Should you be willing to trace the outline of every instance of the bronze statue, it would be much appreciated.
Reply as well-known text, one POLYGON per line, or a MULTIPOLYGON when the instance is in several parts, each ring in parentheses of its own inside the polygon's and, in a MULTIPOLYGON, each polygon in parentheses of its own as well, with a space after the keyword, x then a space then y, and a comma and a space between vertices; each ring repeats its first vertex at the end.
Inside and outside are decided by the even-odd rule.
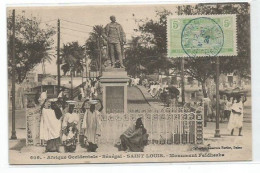
POLYGON ((111 23, 107 24, 105 28, 104 38, 107 40, 108 44, 108 53, 111 60, 111 65, 114 69, 115 67, 116 59, 116 55, 120 63, 120 67, 123 68, 124 68, 123 61, 123 46, 126 42, 126 37, 122 27, 120 24, 116 22, 116 20, 115 16, 110 16, 111 23))

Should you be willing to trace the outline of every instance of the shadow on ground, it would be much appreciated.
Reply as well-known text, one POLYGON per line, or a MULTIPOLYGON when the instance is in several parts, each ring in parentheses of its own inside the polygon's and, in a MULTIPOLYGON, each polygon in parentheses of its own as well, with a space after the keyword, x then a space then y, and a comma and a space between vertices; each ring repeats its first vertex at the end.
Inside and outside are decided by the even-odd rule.
POLYGON ((26 146, 26 139, 20 139, 22 140, 18 140, 20 141, 18 142, 13 146, 10 147, 10 151, 11 150, 21 151, 22 148, 26 146))

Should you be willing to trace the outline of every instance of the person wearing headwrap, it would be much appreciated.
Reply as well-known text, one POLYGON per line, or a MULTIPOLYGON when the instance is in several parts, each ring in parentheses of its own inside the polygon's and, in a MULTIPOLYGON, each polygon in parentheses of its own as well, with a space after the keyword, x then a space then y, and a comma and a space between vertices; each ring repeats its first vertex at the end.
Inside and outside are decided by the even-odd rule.
POLYGON ((65 152, 74 152, 76 149, 76 145, 78 141, 78 132, 79 116, 78 114, 74 112, 75 102, 73 101, 67 101, 69 108, 68 112, 66 113, 63 119, 62 126, 62 141, 64 146, 65 152))
POLYGON ((100 112, 102 111, 103 107, 101 100, 92 100, 87 102, 91 105, 90 106, 89 110, 85 111, 85 113, 83 119, 82 129, 84 130, 84 136, 85 140, 84 141, 84 145, 87 149, 88 152, 95 152, 98 147, 97 144, 98 136, 102 135, 101 134, 101 127, 100 112), (97 111, 95 106, 99 101, 101 105, 101 108, 98 110, 97 111))
POLYGON ((45 100, 44 103, 41 108, 42 109, 41 112, 42 112, 40 126, 40 138, 41 140, 45 140, 47 144, 46 147, 46 152, 59 152, 60 141, 61 123, 62 112, 61 110, 56 103, 57 99, 52 99, 50 100, 45 100))
POLYGON ((115 146, 118 147, 118 150, 121 151, 139 152, 143 152, 144 151, 144 147, 148 144, 148 137, 147 130, 145 129, 143 124, 141 118, 138 118, 135 123, 130 126, 120 137, 120 143, 115 146))
POLYGON ((242 132, 243 122, 243 104, 246 100, 247 99, 243 100, 242 101, 241 96, 236 96, 238 97, 235 97, 233 105, 231 107, 231 112, 228 124, 228 130, 232 131, 231 132, 231 136, 233 136, 234 131, 237 127, 239 130, 239 134, 237 135, 242 136, 242 132))

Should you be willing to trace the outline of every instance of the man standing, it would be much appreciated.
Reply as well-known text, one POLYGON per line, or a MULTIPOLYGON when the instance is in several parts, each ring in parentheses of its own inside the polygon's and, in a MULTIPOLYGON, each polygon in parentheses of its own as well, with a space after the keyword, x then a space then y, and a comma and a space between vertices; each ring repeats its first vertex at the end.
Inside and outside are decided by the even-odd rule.
POLYGON ((119 23, 116 22, 116 20, 115 16, 110 16, 111 23, 107 24, 105 28, 105 34, 104 36, 105 38, 108 42, 109 52, 111 60, 111 65, 114 69, 115 67, 115 56, 116 54, 118 58, 120 63, 120 67, 124 69, 122 53, 123 52, 122 48, 123 46, 126 42, 126 37, 122 27, 119 23))
MULTIPOLYGON (((92 100, 87 102, 91 105, 90 106, 89 110, 86 110, 86 111, 83 118, 82 128, 84 132, 84 143, 83 145, 87 148, 88 152, 95 152, 98 147, 97 145, 98 141, 98 136, 102 135, 101 134, 101 124, 100 115, 103 108, 103 106, 101 100, 92 100), (99 103, 98 102, 101 104, 101 108, 98 110, 96 110, 95 105, 99 103)), ((83 108, 85 104, 85 101, 82 106, 83 108)))

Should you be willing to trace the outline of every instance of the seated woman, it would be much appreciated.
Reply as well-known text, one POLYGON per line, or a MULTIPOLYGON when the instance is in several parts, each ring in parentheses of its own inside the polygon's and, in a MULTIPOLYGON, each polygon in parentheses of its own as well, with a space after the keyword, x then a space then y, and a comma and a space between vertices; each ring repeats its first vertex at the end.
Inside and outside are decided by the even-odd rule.
POLYGON ((120 141, 121 143, 115 147, 118 147, 119 151, 128 151, 126 150, 133 152, 142 152, 144 151, 144 147, 148 144, 148 137, 149 135, 145 132, 147 132, 142 122, 141 118, 136 119, 136 123, 130 126, 120 137, 120 141))
POLYGON ((78 132, 79 116, 78 114, 73 112, 74 111, 75 103, 74 101, 67 101, 69 108, 68 112, 65 114, 62 125, 62 141, 64 145, 65 152, 74 152, 76 149, 76 145, 78 141, 78 132))
POLYGON ((41 108, 41 112, 42 112, 41 116, 40 129, 40 139, 45 140, 47 143, 45 152, 59 152, 60 141, 61 123, 62 112, 61 110, 56 103, 57 101, 57 99, 51 99, 49 100, 45 100, 41 108))

